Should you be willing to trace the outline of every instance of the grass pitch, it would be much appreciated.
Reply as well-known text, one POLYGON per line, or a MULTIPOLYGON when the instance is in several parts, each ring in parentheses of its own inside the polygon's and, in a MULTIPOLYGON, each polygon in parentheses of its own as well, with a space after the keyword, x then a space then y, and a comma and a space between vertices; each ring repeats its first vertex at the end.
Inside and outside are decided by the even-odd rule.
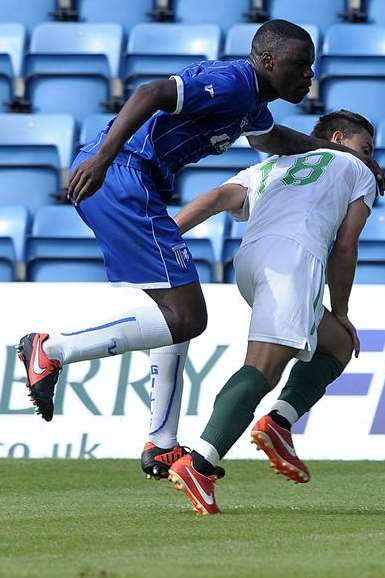
POLYGON ((86 461, 34 460, 0 460, 0 578, 295 578, 381 578, 385 576, 385 468, 382 462, 310 462, 313 479, 309 484, 296 486, 271 473, 265 462, 238 461, 226 462, 227 477, 218 483, 217 497, 224 516, 200 517, 193 515, 183 494, 175 491, 170 483, 144 480, 137 461, 109 460, 86 461))

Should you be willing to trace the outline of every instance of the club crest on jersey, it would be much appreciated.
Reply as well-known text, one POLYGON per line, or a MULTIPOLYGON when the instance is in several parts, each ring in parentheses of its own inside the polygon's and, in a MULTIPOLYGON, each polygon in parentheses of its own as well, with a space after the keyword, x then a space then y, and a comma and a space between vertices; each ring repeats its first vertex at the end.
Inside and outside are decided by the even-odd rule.
POLYGON ((211 84, 209 84, 204 86, 204 90, 209 93, 211 98, 214 98, 215 95, 213 85, 211 84))
POLYGON ((188 263, 190 259, 190 255, 185 243, 181 243, 172 247, 172 251, 173 251, 177 262, 179 266, 183 269, 187 269, 188 263))
POLYGON ((228 149, 231 143, 231 141, 230 137, 226 134, 221 134, 223 135, 216 135, 211 137, 210 140, 211 143, 214 148, 218 153, 222 153, 228 149))

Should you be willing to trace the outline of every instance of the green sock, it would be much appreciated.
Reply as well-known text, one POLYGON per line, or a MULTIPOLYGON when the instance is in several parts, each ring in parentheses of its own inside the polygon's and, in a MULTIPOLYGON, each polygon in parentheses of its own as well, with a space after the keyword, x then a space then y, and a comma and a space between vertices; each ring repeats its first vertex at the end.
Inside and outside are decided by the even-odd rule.
MULTIPOLYGON (((333 355, 316 352, 310 362, 306 362, 298 361, 293 367, 291 371, 287 382, 278 399, 284 401, 292 406, 298 415, 298 419, 307 412, 308 412, 313 405, 322 398, 326 390, 327 385, 334 381, 344 370, 344 365, 336 358, 333 355)), ((280 413, 278 400, 277 407, 273 406, 272 410, 277 409, 280 413)))
POLYGON ((272 389, 261 372, 252 366, 244 366, 233 375, 218 394, 215 400, 213 412, 201 437, 215 447, 221 458, 225 455, 246 429, 253 419, 255 409, 263 397, 272 389))

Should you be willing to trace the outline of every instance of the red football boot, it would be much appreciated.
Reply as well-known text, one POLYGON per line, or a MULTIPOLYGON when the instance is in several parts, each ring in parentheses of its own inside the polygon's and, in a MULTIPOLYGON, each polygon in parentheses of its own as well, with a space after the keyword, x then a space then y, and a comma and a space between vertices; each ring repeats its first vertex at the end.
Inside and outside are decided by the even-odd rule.
POLYGON ((194 468, 191 455, 187 454, 175 462, 171 467, 169 471, 169 480, 174 483, 176 489, 182 491, 192 504, 195 512, 200 515, 215 514, 221 513, 216 503, 214 493, 217 476, 206 476, 200 473, 194 468))
POLYGON ((307 483, 310 479, 310 473, 306 466, 297 456, 293 443, 290 431, 278 425, 270 415, 266 415, 256 422, 251 432, 251 441, 256 444, 257 448, 263 450, 267 456, 272 466, 277 471, 296 483, 307 483))
POLYGON ((49 336, 48 334, 32 333, 21 338, 17 349, 19 358, 24 364, 27 375, 27 386, 29 390, 29 395, 33 403, 37 408, 37 414, 39 414, 47 421, 51 421, 53 416, 54 406, 53 401, 55 385, 58 379, 59 374, 62 368, 58 360, 52 360, 48 358, 43 349, 42 345, 49 336))

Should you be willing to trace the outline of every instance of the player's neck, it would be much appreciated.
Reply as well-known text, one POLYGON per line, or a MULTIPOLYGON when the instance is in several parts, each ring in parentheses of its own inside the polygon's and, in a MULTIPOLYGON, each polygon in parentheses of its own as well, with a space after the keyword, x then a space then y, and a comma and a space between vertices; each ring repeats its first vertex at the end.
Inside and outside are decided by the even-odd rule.
POLYGON ((265 72, 257 61, 252 58, 252 55, 249 55, 249 60, 255 72, 257 78, 258 86, 258 93, 261 101, 271 101, 275 100, 280 97, 276 92, 267 78, 265 72))

